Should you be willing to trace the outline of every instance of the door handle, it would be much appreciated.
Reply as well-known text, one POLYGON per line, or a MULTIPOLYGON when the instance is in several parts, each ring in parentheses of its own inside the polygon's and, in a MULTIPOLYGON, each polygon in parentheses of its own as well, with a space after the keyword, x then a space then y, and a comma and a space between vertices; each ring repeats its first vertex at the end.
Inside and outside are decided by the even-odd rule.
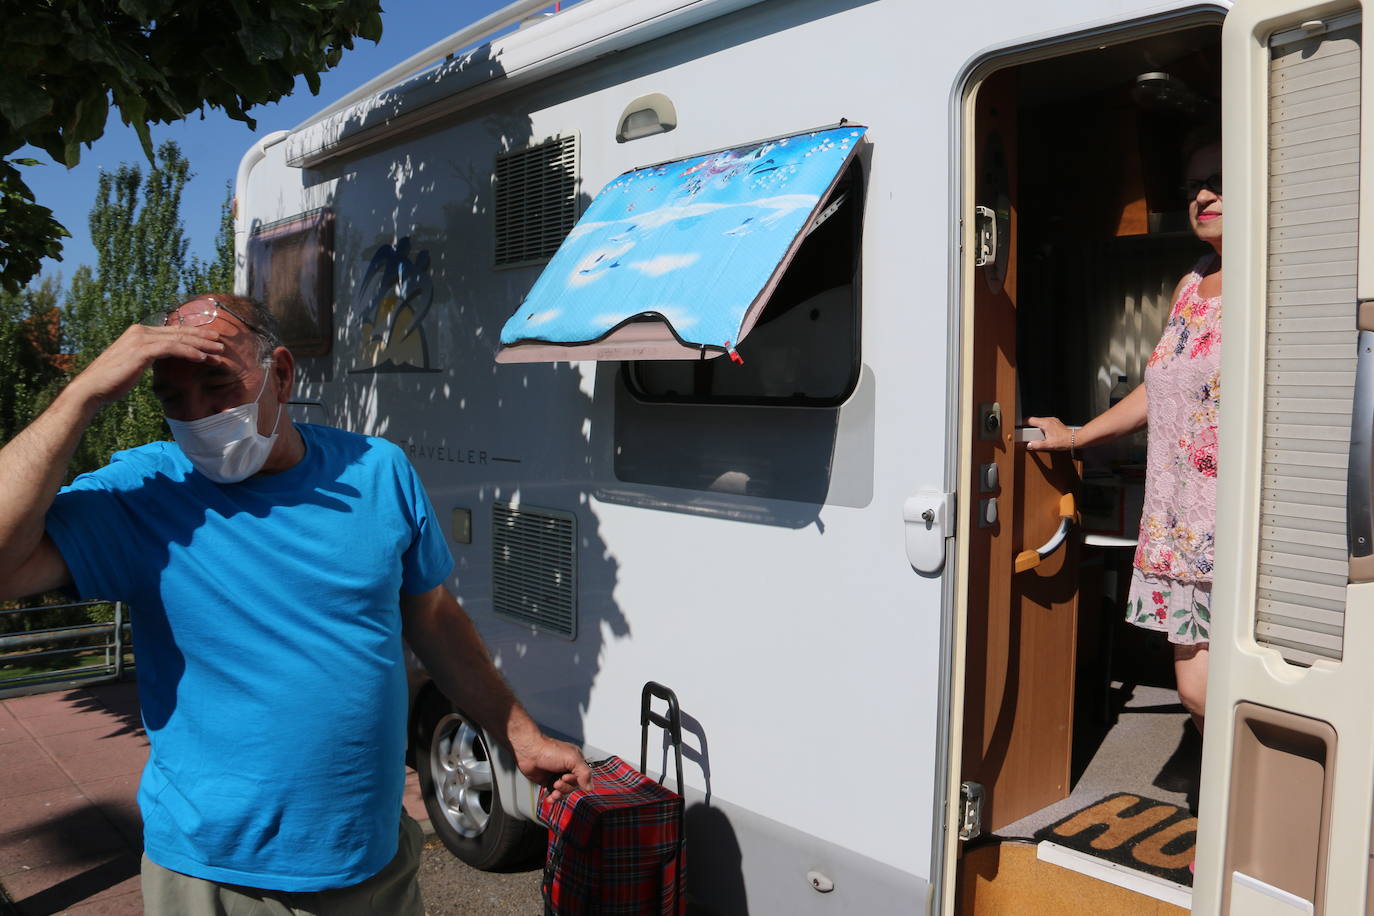
POLYGON ((1076 521, 1076 505, 1072 492, 1061 496, 1059 506, 1060 523, 1055 532, 1045 544, 1038 548, 1023 551, 1016 556, 1014 566, 1015 573, 1020 573, 1035 568, 1046 558, 1055 552, 1066 540, 1069 533, 1076 521))

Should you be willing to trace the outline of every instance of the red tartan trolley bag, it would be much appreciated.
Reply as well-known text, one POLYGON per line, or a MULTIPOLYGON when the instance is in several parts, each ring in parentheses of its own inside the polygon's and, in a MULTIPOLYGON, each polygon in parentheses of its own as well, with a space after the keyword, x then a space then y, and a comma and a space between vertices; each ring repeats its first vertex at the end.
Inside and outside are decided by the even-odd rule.
POLYGON ((667 731, 675 752, 678 790, 682 788, 681 716, 675 693, 653 681, 643 687, 641 702, 641 765, 638 771, 616 756, 590 764, 595 784, 590 792, 577 789, 552 804, 541 790, 538 812, 551 829, 543 883, 546 916, 680 916, 686 911, 683 797, 642 774, 647 765, 648 727, 650 721, 667 731), (668 701, 667 718, 649 709, 653 697, 668 701))

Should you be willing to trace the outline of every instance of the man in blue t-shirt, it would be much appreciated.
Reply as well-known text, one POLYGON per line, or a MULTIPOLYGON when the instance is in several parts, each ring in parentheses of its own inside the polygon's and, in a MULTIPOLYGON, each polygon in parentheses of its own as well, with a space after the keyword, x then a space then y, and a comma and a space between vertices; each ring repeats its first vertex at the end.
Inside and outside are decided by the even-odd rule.
POLYGON ((295 366, 270 313, 249 299, 215 294, 195 297, 151 324, 132 326, 68 385, 43 415, 0 450, 0 477, 9 483, 0 499, 0 599, 60 588, 132 605, 139 657, 139 694, 151 752, 139 789, 145 840, 143 883, 147 913, 221 912, 274 898, 296 912, 422 914, 417 884, 417 828, 401 812, 407 690, 401 637, 407 640, 442 690, 511 749, 523 774, 561 794, 591 781, 579 750, 542 734, 498 675, 473 625, 444 585, 454 563, 423 487, 400 450, 383 440, 286 419, 295 366), (114 455, 110 464, 59 489, 60 478, 96 410, 124 396, 149 367, 175 443, 157 442, 114 455))

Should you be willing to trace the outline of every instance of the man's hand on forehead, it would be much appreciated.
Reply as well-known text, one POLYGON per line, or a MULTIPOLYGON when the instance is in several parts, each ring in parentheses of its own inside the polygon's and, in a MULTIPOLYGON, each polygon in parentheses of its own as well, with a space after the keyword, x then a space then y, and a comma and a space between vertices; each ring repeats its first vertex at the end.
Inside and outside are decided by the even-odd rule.
POLYGON ((69 387, 96 407, 122 398, 155 361, 172 359, 201 364, 208 362, 223 364, 226 347, 220 328, 215 325, 196 327, 177 325, 160 327, 133 324, 70 383, 69 387))

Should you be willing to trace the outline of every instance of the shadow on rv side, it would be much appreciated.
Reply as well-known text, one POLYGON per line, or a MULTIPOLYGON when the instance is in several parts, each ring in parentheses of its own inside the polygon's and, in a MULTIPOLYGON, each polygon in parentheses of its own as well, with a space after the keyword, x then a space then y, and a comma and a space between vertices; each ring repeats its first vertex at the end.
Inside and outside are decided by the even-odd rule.
MULTIPOLYGON (((419 471, 440 519, 448 526, 456 564, 452 587, 480 628, 493 656, 530 711, 547 729, 580 743, 584 737, 583 718, 607 641, 629 637, 630 624, 614 600, 618 565, 598 532, 597 517, 589 508, 593 459, 583 428, 591 419, 591 398, 580 371, 568 363, 497 368, 493 357, 500 325, 538 276, 538 265, 493 270, 493 154, 540 145, 529 117, 487 107, 453 132, 387 136, 383 144, 305 172, 305 206, 328 207, 337 215, 334 251, 336 290, 331 353, 300 358, 301 399, 323 402, 323 414, 303 418, 390 439, 404 449, 419 471), (568 640, 555 632, 562 619, 544 619, 540 596, 554 575, 547 569, 517 569, 516 598, 499 611, 493 593, 498 507, 513 511, 548 511, 574 517, 568 640)), ((477 813, 500 813, 503 782, 467 803, 477 813)), ((484 48, 457 66, 501 73, 501 64, 484 48)), ((437 708, 433 685, 419 685, 412 708, 421 712, 437 708)), ((501 865, 480 842, 455 851, 478 858, 483 868, 501 865)), ((561 175, 527 176, 536 188, 567 178, 561 175)))
MULTIPOLYGON (((511 265, 493 264, 492 235, 497 201, 492 156, 558 141, 564 103, 770 35, 779 28, 773 11, 749 10, 730 16, 730 27, 695 28, 616 56, 616 67, 589 66, 398 133, 305 172, 304 205, 335 211, 335 295, 332 353, 301 358, 302 397, 323 402, 322 414, 305 418, 388 438, 404 449, 421 474, 439 518, 452 525, 456 592, 477 623, 504 673, 540 724, 577 742, 588 737, 594 685, 599 711, 617 706, 604 660, 634 633, 642 642, 660 608, 652 602, 621 605, 622 570, 603 528, 626 506, 796 529, 821 524, 825 504, 864 508, 874 499, 876 376, 854 356, 844 406, 653 403, 632 393, 618 365, 494 364, 499 328, 539 277, 539 256, 511 265), (501 566, 496 513, 511 510, 572 520, 571 632, 561 633, 542 607, 505 603, 492 584, 501 566)), ((694 905, 722 915, 749 912, 740 846, 763 834, 745 811, 713 796, 707 735, 722 728, 699 709, 687 756, 705 778, 705 795, 689 792, 690 889, 694 905)), ((792 315, 827 330, 831 300, 858 300, 856 247, 845 277, 797 296, 792 315)), ((869 0, 803 0, 787 7, 789 24, 821 20, 869 0)), ((501 61, 485 52, 440 66, 501 75, 501 61)), ((622 752, 632 741, 634 722, 624 722, 624 742, 599 722, 593 739, 622 752)), ((578 185, 573 192, 583 207, 598 187, 578 185)), ((846 211, 861 226, 863 192, 846 211)), ((542 573, 527 581, 533 588, 554 582, 542 573)), ((825 232, 844 230, 845 221, 834 219, 825 232)), ((642 679, 660 678, 649 661, 642 679)))

